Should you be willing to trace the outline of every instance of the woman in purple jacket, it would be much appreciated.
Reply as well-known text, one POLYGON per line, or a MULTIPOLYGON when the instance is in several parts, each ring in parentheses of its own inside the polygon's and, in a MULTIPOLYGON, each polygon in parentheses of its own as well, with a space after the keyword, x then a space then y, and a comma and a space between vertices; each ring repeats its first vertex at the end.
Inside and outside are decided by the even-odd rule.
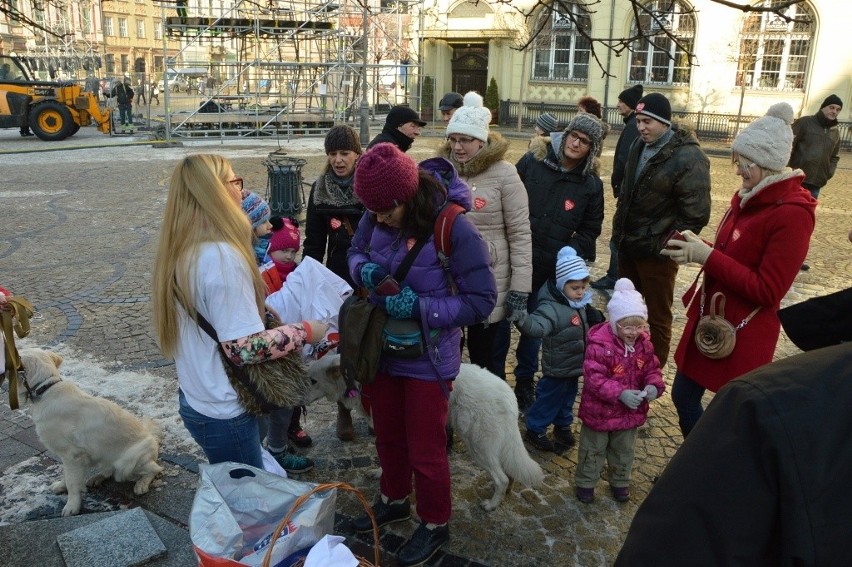
MULTIPOLYGON (((470 210, 470 191, 447 160, 435 157, 418 164, 392 144, 377 144, 362 156, 356 169, 354 191, 368 210, 362 217, 348 253, 349 268, 354 281, 370 290, 370 301, 384 307, 391 319, 415 319, 428 332, 426 353, 417 358, 393 358, 383 352, 376 377, 369 389, 378 456, 382 467, 381 496, 373 507, 378 526, 409 519, 413 475, 420 526, 398 553, 399 565, 417 565, 429 559, 449 538, 448 522, 451 514, 450 473, 446 450, 446 426, 449 392, 460 367, 460 328, 486 320, 496 304, 497 291, 486 244, 470 220, 459 214, 452 227, 449 267, 443 268, 434 245, 434 222, 442 206, 450 200, 470 210), (394 295, 379 295, 386 286, 378 287, 388 275, 392 277, 417 241, 426 241, 394 295)), ((353 522, 357 532, 372 531, 371 519, 364 515, 353 522)))

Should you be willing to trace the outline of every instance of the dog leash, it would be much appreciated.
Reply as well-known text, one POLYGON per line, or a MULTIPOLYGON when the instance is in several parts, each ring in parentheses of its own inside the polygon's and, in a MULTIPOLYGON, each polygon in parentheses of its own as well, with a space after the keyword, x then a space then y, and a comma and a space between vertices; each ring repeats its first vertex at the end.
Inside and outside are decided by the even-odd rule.
MULTIPOLYGON (((5 375, 9 380, 9 408, 15 410, 19 408, 17 388, 18 384, 18 372, 25 373, 14 339, 16 333, 19 338, 25 338, 30 333, 30 319, 33 314, 33 305, 28 301, 20 297, 11 296, 6 298, 7 304, 0 312, 0 330, 4 338, 5 360, 5 375)), ((0 375, 0 385, 4 378, 0 375)))

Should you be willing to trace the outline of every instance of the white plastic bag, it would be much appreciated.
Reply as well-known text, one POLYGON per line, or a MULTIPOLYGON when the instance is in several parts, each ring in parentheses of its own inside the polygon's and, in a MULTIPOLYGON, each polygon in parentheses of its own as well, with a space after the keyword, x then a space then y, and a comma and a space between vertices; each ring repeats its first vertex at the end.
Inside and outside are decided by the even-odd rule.
MULTIPOLYGON (((190 535, 201 565, 241 565, 258 566, 262 564, 267 548, 264 541, 287 514, 298 497, 312 490, 317 485, 281 477, 254 467, 231 462, 200 466, 200 479, 190 515, 190 535)), ((334 525, 336 489, 313 494, 296 512, 275 544, 270 564, 275 565, 296 551, 313 546, 324 536, 332 533, 334 525)))

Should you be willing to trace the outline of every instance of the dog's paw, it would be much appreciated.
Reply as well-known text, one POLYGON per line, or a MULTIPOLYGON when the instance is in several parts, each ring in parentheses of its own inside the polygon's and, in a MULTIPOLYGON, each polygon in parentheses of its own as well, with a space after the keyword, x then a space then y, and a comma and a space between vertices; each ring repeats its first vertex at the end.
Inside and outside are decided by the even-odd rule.
POLYGON ((55 494, 62 494, 67 492, 66 485, 63 479, 52 483, 49 488, 55 494))
POLYGON ((494 499, 490 499, 488 500, 483 500, 480 504, 482 508, 486 511, 490 512, 495 510, 499 506, 500 500, 494 501, 494 499))
POLYGON ((136 482, 134 486, 134 494, 139 495, 146 494, 149 490, 152 478, 147 478, 145 479, 141 479, 136 482))
POLYGON ((100 474, 94 476, 87 481, 86 486, 89 488, 97 487, 101 485, 108 477, 100 474))
POLYGON ((79 501, 73 504, 70 500, 64 507, 62 511, 62 516, 66 517, 79 514, 81 505, 79 501))

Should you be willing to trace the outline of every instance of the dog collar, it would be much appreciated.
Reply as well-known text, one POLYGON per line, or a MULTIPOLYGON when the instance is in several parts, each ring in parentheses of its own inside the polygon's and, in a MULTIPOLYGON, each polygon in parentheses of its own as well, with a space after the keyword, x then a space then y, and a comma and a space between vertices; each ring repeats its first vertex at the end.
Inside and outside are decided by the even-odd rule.
POLYGON ((32 401, 41 396, 54 385, 62 381, 60 377, 55 380, 41 385, 34 390, 31 388, 26 378, 26 371, 22 369, 20 372, 23 378, 23 384, 27 392, 27 398, 32 401))

